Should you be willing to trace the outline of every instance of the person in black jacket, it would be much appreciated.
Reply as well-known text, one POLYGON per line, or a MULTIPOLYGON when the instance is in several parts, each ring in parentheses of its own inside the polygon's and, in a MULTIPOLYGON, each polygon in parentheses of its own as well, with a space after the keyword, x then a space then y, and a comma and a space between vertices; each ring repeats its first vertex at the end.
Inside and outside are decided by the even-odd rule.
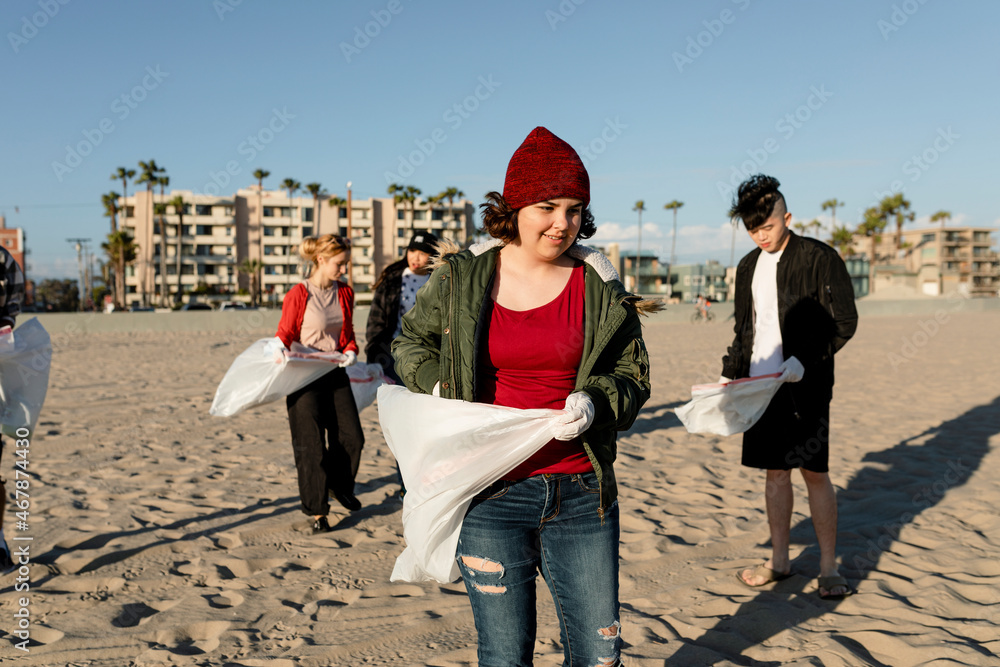
POLYGON ((402 316, 414 305, 416 292, 428 280, 430 273, 428 263, 436 253, 434 245, 438 240, 436 236, 428 232, 417 232, 412 238, 407 248, 405 257, 387 266, 374 285, 374 292, 366 327, 366 342, 365 351, 367 363, 378 363, 383 367, 384 373, 398 384, 402 384, 395 370, 390 348, 393 340, 400 332, 402 316))
POLYGON ((746 255, 738 265, 735 284, 735 338, 723 360, 723 381, 775 373, 787 357, 796 357, 806 369, 801 382, 783 384, 758 422, 744 434, 742 465, 766 470, 766 508, 772 543, 772 557, 760 566, 739 571, 738 577, 746 586, 757 587, 790 576, 789 539, 793 500, 790 471, 798 467, 806 484, 811 515, 820 548, 819 597, 826 599, 843 597, 853 592, 838 571, 836 561, 837 506, 828 468, 830 423, 829 418, 834 380, 834 355, 854 334, 857 324, 853 287, 844 262, 832 247, 814 239, 797 236, 788 228, 792 218, 775 178, 757 174, 741 184, 729 216, 742 221, 758 248, 746 255))
MULTIPOLYGON (((374 292, 366 327, 366 363, 380 363, 385 375, 399 385, 404 384, 396 372, 391 352, 391 344, 401 331, 402 316, 414 306, 417 292, 430 278, 429 262, 436 253, 435 245, 438 241, 436 236, 428 232, 418 232, 411 238, 404 257, 386 267, 374 285, 374 292)), ((400 496, 405 495, 405 488, 397 465, 397 480, 400 485, 400 496)))

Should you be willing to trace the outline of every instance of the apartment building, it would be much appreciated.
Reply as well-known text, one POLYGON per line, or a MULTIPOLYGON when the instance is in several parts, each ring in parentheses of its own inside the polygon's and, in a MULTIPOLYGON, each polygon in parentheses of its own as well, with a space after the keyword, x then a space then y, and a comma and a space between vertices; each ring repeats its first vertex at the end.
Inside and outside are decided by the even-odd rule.
POLYGON ((10 253, 21 268, 23 272, 27 275, 27 268, 25 262, 25 236, 22 228, 18 227, 10 228, 6 227, 6 221, 5 216, 0 215, 0 244, 10 253))
POLYGON ((127 303, 159 305, 164 275, 168 304, 179 291, 186 302, 192 293, 223 299, 249 288, 249 276, 238 269, 246 260, 261 261, 262 301, 278 306, 286 291, 305 278, 308 267, 297 252, 303 237, 331 233, 347 236, 349 227, 352 244, 351 278, 362 301, 385 266, 403 255, 412 230, 429 230, 464 247, 475 233, 475 204, 465 199, 449 204, 431 206, 419 199, 411 210, 389 198, 352 199, 349 212, 347 205, 329 206, 330 194, 315 201, 311 196, 289 197, 287 191, 260 191, 255 186, 228 196, 208 196, 178 189, 162 196, 141 191, 126 198, 123 225, 134 238, 138 248, 136 261, 128 268, 126 277, 127 303), (185 203, 182 212, 169 205, 164 215, 154 213, 153 203, 169 202, 179 195, 185 203))
MULTIPOLYGON (((993 227, 939 227, 902 231, 902 249, 896 250, 894 230, 886 230, 876 248, 877 257, 875 269, 874 294, 889 291, 906 291, 929 296, 958 293, 973 297, 996 297, 1000 288, 1000 257, 993 247, 993 227)), ((870 239, 859 238, 855 244, 855 250, 862 254, 869 250, 870 239)))

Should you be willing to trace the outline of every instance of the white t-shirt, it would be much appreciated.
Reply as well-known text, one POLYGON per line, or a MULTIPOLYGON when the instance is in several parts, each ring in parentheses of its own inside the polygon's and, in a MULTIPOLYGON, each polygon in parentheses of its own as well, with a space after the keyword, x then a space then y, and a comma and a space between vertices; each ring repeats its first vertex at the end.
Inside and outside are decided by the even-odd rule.
POLYGON ((758 258, 751 286, 755 317, 753 346, 750 367, 750 376, 758 376, 778 372, 784 360, 779 320, 777 283, 776 278, 777 269, 783 250, 773 253, 762 251, 758 258))
POLYGON ((400 299, 397 321, 397 325, 394 333, 393 338, 398 337, 401 332, 402 320, 403 315, 415 306, 416 292, 429 280, 430 274, 419 275, 414 273, 407 267, 403 272, 402 277, 400 299))

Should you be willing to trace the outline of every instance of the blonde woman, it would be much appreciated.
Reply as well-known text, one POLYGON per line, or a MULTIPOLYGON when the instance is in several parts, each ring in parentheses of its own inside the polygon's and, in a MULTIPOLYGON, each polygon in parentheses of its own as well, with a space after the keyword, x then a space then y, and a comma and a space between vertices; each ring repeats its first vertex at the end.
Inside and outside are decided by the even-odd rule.
POLYGON ((361 504, 354 494, 354 487, 364 441, 360 420, 345 368, 355 363, 358 349, 353 328, 354 293, 350 286, 339 280, 348 268, 350 259, 349 241, 333 234, 305 238, 300 247, 302 257, 313 264, 308 278, 290 290, 284 299, 277 335, 287 349, 295 342, 326 352, 340 352, 347 358, 330 372, 286 398, 302 511, 313 518, 313 533, 328 532, 329 492, 349 511, 361 509, 361 504))

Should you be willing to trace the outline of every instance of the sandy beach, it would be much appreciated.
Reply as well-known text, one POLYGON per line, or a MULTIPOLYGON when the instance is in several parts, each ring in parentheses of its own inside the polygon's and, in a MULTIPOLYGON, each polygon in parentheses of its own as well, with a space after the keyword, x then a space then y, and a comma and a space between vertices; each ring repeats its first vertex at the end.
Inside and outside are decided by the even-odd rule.
MULTIPOLYGON (((401 545, 401 502, 395 498, 393 463, 378 426, 376 405, 361 412, 367 440, 357 490, 365 509, 352 515, 335 508, 333 533, 313 537, 299 505, 284 402, 274 403, 228 419, 208 415, 217 384, 237 354, 270 331, 94 333, 56 336, 48 401, 30 446, 30 520, 25 531, 16 530, 13 506, 7 506, 5 534, 30 537, 29 589, 16 591, 17 575, 6 575, 0 590, 0 662, 25 665, 142 666, 475 665, 476 639, 464 584, 390 584, 389 575, 401 545), (21 598, 29 599, 30 639, 26 652, 15 647, 21 598)), ((837 603, 816 597, 818 557, 800 477, 796 475, 792 578, 754 591, 736 581, 735 570, 767 559, 762 474, 739 466, 740 437, 691 436, 680 424, 673 410, 690 398, 690 385, 717 379, 722 355, 731 338, 731 321, 695 326, 650 319, 644 331, 652 363, 653 394, 633 428, 619 438, 622 627, 627 665, 822 665, 830 667, 952 665, 1000 665, 1000 489, 987 471, 1000 467, 1000 355, 995 351, 1000 312, 947 312, 941 315, 864 317, 854 340, 839 354, 832 417, 831 474, 839 495, 841 570, 859 593, 837 603)), ((558 624, 542 580, 536 665, 561 665, 558 624)), ((8 439, 2 470, 10 481, 15 458, 8 439)))

